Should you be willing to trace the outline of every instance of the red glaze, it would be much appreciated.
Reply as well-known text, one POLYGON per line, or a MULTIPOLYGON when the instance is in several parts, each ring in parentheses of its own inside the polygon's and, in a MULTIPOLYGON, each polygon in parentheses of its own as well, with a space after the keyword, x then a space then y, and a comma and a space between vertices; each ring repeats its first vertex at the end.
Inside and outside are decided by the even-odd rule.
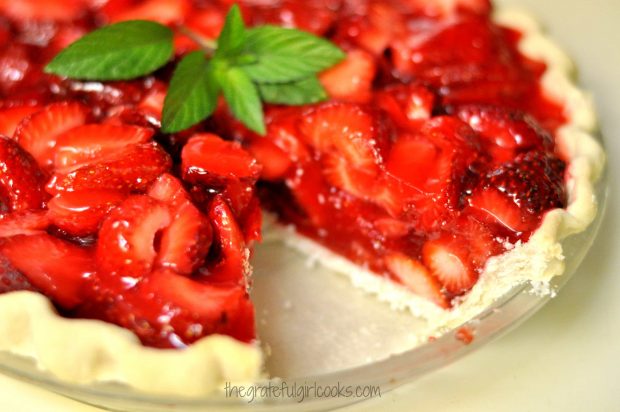
POLYGON ((10 212, 42 208, 47 197, 43 189, 44 181, 44 175, 32 156, 13 140, 0 135, 0 212, 10 212))
POLYGON ((475 337, 474 331, 469 327, 462 327, 457 330, 455 337, 463 343, 463 344, 468 345, 472 343, 474 341, 475 337))
MULTIPOLYGON (((202 1, 180 0, 76 0, 0 1, 0 292, 34 289, 50 297, 66 316, 97 318, 131 329, 147 346, 182 347, 212 333, 223 333, 247 342, 254 338, 254 311, 246 291, 248 246, 260 238, 260 195, 265 206, 301 232, 346 257, 396 281, 445 309, 475 284, 488 257, 504 252, 506 242, 526 241, 547 210, 565 206, 564 163, 556 153, 553 136, 556 128, 565 122, 561 108, 544 98, 539 80, 546 67, 519 54, 516 45, 521 34, 490 22, 491 6, 487 0, 458 0, 453 11, 443 2, 400 0, 280 0, 275 2, 239 1, 247 24, 275 23, 327 36, 347 52, 347 60, 319 76, 332 100, 307 107, 266 106, 267 136, 259 136, 244 128, 221 104, 212 119, 185 132, 166 136, 159 131, 162 106, 171 67, 136 81, 99 83, 67 80, 44 74, 43 67, 59 50, 100 24, 131 19, 153 19, 176 29, 181 22, 206 38, 216 38, 232 0, 202 1)), ((186 36, 175 33, 176 55, 196 49, 186 36)))
POLYGON ((89 190, 75 191, 60 193, 53 197, 47 204, 49 219, 53 225, 71 235, 78 236, 85 236, 92 235, 97 233, 103 220, 109 212, 121 203, 126 196, 125 192, 116 190, 94 189, 89 190))
POLYGON ((84 301, 88 278, 92 276, 96 269, 91 249, 82 247, 47 234, 47 233, 30 235, 20 235, 2 239, 0 243, 0 253, 6 257, 14 268, 18 270, 40 291, 50 297, 61 307, 65 309, 73 309, 84 301))

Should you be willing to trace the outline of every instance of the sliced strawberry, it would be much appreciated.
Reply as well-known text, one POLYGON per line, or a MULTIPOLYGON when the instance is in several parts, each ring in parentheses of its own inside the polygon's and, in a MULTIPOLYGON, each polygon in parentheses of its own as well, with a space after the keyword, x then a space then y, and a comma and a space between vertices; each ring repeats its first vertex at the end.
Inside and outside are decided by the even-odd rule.
POLYGON ((412 229, 412 225, 408 222, 403 221, 391 218, 382 218, 374 221, 373 224, 376 229, 384 236, 388 238, 397 238, 402 237, 408 234, 412 229))
POLYGON ((179 331, 183 340, 189 343, 205 335, 215 333, 223 333, 245 342, 251 341, 255 336, 253 319, 254 315, 252 306, 244 286, 236 286, 212 285, 195 281, 163 271, 158 271, 153 273, 141 287, 141 291, 146 292, 146 296, 159 296, 162 301, 181 309, 188 319, 184 321, 180 319, 171 321, 172 325, 179 324, 174 329, 179 331), (196 334, 195 323, 203 325, 202 334, 196 334))
POLYGON ((0 135, 0 212, 5 211, 19 211, 31 209, 38 209, 42 208, 47 197, 43 189, 44 181, 44 176, 36 162, 31 155, 26 152, 14 141, 0 135))
POLYGON ((45 231, 50 224, 50 220, 47 211, 41 210, 35 211, 24 211, 5 214, 0 214, 0 238, 10 237, 20 235, 30 235, 39 233, 45 231))
POLYGON ((439 161, 441 155, 441 151, 437 146, 427 139, 423 137, 412 135, 401 135, 393 145, 387 158, 386 167, 389 173, 410 184, 422 190, 435 191, 438 186, 444 184, 440 176, 439 161))
POLYGON ((550 209, 566 207, 566 194, 563 175, 565 167, 564 162, 552 155, 537 151, 532 151, 518 156, 511 162, 505 163, 500 165, 483 176, 471 196, 467 199, 470 209, 475 216, 492 225, 498 224, 515 233, 526 232, 533 229, 538 223, 542 213, 550 209))
POLYGON ((237 143, 226 141, 213 134, 199 134, 190 138, 184 147, 182 153, 182 168, 184 175, 184 179, 194 183, 209 183, 230 179, 257 179, 261 172, 261 168, 255 159, 237 143))
POLYGON ((100 319, 117 324, 134 332, 145 345, 163 348, 183 348, 205 336, 216 333, 225 334, 244 342, 251 342, 254 338, 254 312, 244 287, 236 286, 206 284, 179 275, 168 269, 155 271, 138 284, 136 288, 119 293, 113 289, 106 288, 86 304, 79 308, 78 312, 80 316, 100 319))
POLYGON ((481 150, 481 146, 478 135, 465 123, 455 118, 447 116, 436 116, 425 122, 420 132, 425 138, 433 143, 440 151, 440 155, 437 160, 436 173, 435 177, 438 181, 438 187, 443 189, 447 187, 452 189, 453 194, 461 191, 463 180, 468 178, 468 172, 478 159, 484 157, 481 150))
POLYGON ((249 275, 247 258, 249 258, 242 231, 239 227, 229 206, 220 195, 216 195, 213 200, 208 213, 208 217, 212 223, 214 231, 214 245, 218 246, 220 259, 213 267, 209 268, 209 280, 212 282, 225 283, 231 283, 244 285, 246 281, 245 276, 249 275))
POLYGON ((464 13, 470 13, 478 15, 486 15, 491 12, 492 8, 490 0, 452 0, 426 1, 422 0, 417 2, 419 6, 424 8, 424 12, 429 15, 439 15, 444 17, 444 18, 452 15, 464 13))
POLYGON ((119 13, 112 16, 112 22, 132 20, 146 20, 155 21, 167 25, 175 23, 181 23, 190 10, 190 3, 186 0, 147 0, 127 9, 122 9, 119 13))
MULTIPOLYGON (((445 116, 438 116, 426 121, 415 136, 401 134, 391 149, 386 166, 389 173, 421 191, 422 196, 415 196, 416 200, 412 203, 418 211, 431 210, 437 212, 435 217, 422 213, 421 218, 431 223, 428 219, 437 217, 439 224, 461 207, 461 196, 471 178, 473 166, 480 155, 477 136, 469 126, 459 120, 445 116)), ((433 227, 423 226, 429 230, 433 227)))
POLYGON ((180 180, 168 173, 164 173, 155 180, 148 191, 148 195, 156 199, 169 205, 172 211, 176 211, 187 202, 191 199, 180 180))
POLYGON ((487 261, 491 256, 496 255, 504 251, 504 247, 502 243, 502 238, 490 230, 490 227, 478 219, 471 216, 462 215, 458 220, 455 227, 454 232, 467 243, 470 261, 476 270, 482 270, 487 261))
POLYGON ((138 105, 138 109, 139 109, 149 116, 151 116, 159 122, 161 121, 161 116, 164 104, 165 97, 167 93, 167 86, 162 82, 155 82, 150 88, 150 89, 144 98, 140 102, 138 105))
POLYGON ((376 180, 376 176, 371 172, 370 173, 350 166, 345 158, 335 155, 326 155, 323 160, 323 173, 327 182, 331 185, 348 193, 357 197, 368 198, 373 194, 376 180))
POLYGON ((13 41, 9 41, 0 50, 0 90, 3 94, 3 101, 8 95, 13 99, 21 100, 17 95, 24 92, 28 88, 34 86, 37 80, 39 70, 37 66, 33 63, 30 55, 31 49, 25 45, 13 41))
POLYGON ((97 159, 104 159, 122 150, 125 146, 144 143, 151 139, 154 133, 153 129, 126 125, 120 126, 97 124, 91 124, 76 127, 58 136, 55 151, 54 165, 57 172, 66 173, 85 164, 93 163, 97 159))
MULTIPOLYGON (((251 18, 249 23, 253 25, 272 24, 280 26, 296 28, 318 35, 322 35, 326 33, 332 25, 337 15, 335 12, 337 5, 333 0, 317 0, 309 1, 287 0, 280 0, 275 8, 274 3, 261 1, 243 2, 247 7, 248 14, 251 18)), ((234 3, 229 1, 230 4, 234 3)))
POLYGON ((348 53, 346 59, 337 65, 320 74, 320 80, 322 84, 331 98, 339 100, 357 103, 365 103, 370 101, 371 95, 372 83, 376 74, 376 66, 374 58, 371 54, 362 50, 353 50, 348 53))
POLYGON ((74 236, 83 236, 93 234, 97 232, 103 220, 111 210, 120 204, 127 195, 123 192, 114 190, 94 189, 81 191, 59 193, 49 201, 48 205, 49 213, 49 217, 53 225, 74 236))
POLYGON ((20 21, 29 21, 36 20, 41 21, 45 20, 66 21, 72 20, 77 18, 85 12, 87 1, 83 0, 21 0, 17 1, 7 0, 0 0, 0 11, 11 18, 20 21))
POLYGON ((188 27, 205 38, 215 40, 219 35, 224 25, 226 16, 226 11, 214 6, 207 5, 200 10, 196 10, 191 16, 188 16, 187 27, 188 27))
MULTIPOLYGON (((225 18, 225 10, 214 6, 207 5, 204 10, 194 10, 187 19, 185 26, 195 33, 205 39, 216 40, 224 24, 225 18)), ((194 40, 183 34, 177 33, 175 37, 175 50, 177 54, 181 55, 198 49, 199 47, 194 40)))
POLYGON ((319 165, 315 163, 309 163, 296 169, 294 174, 286 180, 286 185, 292 193, 299 208, 304 211, 306 215, 311 222, 315 226, 321 227, 328 222, 328 211, 325 205, 329 197, 330 191, 322 171, 319 165))
POLYGON ((15 134, 15 136, 20 145, 34 157, 43 169, 48 170, 52 168, 54 157, 54 149, 56 145, 58 136, 65 132, 86 122, 88 115, 88 109, 80 103, 64 102, 59 103, 53 103, 47 106, 43 109, 27 118, 20 124, 15 134))
POLYGON ((97 17, 101 18, 103 20, 108 24, 113 18, 136 4, 136 0, 107 0, 104 2, 102 2, 95 5, 98 15, 97 17))
POLYGON ((443 118, 434 118, 429 121, 415 134, 400 134, 390 150, 386 164, 386 169, 389 175, 403 182, 399 190, 401 199, 409 206, 408 216, 422 230, 433 231, 451 220, 460 207, 461 194, 468 180, 470 166, 477 159, 477 151, 471 145, 469 134, 474 133, 467 126, 459 121, 457 123, 467 128, 468 134, 462 134, 458 125, 443 118))
POLYGON ((466 122, 475 130, 491 145, 501 149, 509 150, 510 157, 501 160, 510 160, 516 153, 534 149, 539 150, 553 150, 553 137, 539 125, 534 118, 519 111, 510 110, 496 106, 476 106, 472 105, 459 108, 457 114, 462 120, 466 122))
POLYGON ((511 199, 524 211, 533 215, 539 215, 543 212, 552 209, 565 207, 567 201, 564 181, 565 163, 554 155, 538 151, 530 151, 516 157, 512 162, 501 165, 487 174, 480 183, 480 187, 494 187, 511 199))
MULTIPOLYGON (((161 123, 160 114, 145 108, 140 108, 130 105, 124 106, 116 106, 107 113, 108 115, 102 122, 102 124, 120 126, 133 126, 147 128, 151 128, 156 130, 161 127, 161 123)), ((179 136, 175 136, 171 137, 171 143, 178 139, 179 136)))
POLYGON ((373 96, 375 103, 385 111, 398 127, 405 129, 414 130, 418 128, 422 121, 430 118, 435 104, 435 96, 430 90, 423 86, 412 84, 409 85, 401 84, 391 86, 379 91, 373 96))
POLYGON ((171 224, 162 232, 157 262, 159 266, 171 269, 180 274, 188 275, 203 264, 210 248, 213 235, 211 225, 204 216, 191 202, 187 201, 173 212, 171 224))
POLYGON ((359 3, 364 9, 353 13, 349 16, 344 16, 336 28, 336 33, 335 38, 338 43, 342 42, 346 44, 352 42, 377 56, 381 56, 392 41, 393 38, 404 31, 406 20, 404 14, 388 3, 369 2, 366 4, 359 3))
POLYGON ((522 232, 528 230, 534 222, 528 215, 522 212, 514 201, 504 194, 493 188, 486 188, 475 193, 467 199, 469 204, 483 220, 492 224, 499 224, 514 232, 522 232))
MULTIPOLYGON (((343 157, 333 153, 328 153, 323 156, 321 168, 326 183, 350 195, 383 208, 391 215, 395 217, 400 215, 405 204, 407 190, 403 190, 403 185, 391 176, 383 174, 376 175, 372 171, 368 171, 351 166, 343 157)), ((297 187, 296 192, 303 194, 305 201, 312 200, 313 205, 317 199, 319 203, 312 207, 318 211, 325 203, 328 196, 320 194, 313 196, 311 189, 297 187)), ((311 176, 300 176, 302 181, 313 180, 311 176)), ((320 185, 318 181, 310 186, 320 185)), ((307 208, 309 204, 302 207, 307 208)))
POLYGON ((167 205, 170 212, 171 222, 166 228, 162 229, 159 239, 159 244, 156 264, 162 267, 166 267, 185 275, 191 274, 204 260, 210 248, 212 235, 212 229, 209 223, 196 207, 191 203, 189 195, 185 190, 179 180, 168 174, 163 174, 157 178, 148 191, 149 196, 167 205))
POLYGON ((55 174, 48 183, 47 190, 53 194, 68 191, 77 191, 95 189, 105 189, 127 191, 145 191, 157 177, 169 170, 171 163, 170 156, 154 142, 135 145, 131 145, 100 162, 85 166, 66 174, 55 174))
POLYGON ((531 94, 536 92, 529 78, 520 73, 504 67, 505 73, 502 73, 499 69, 499 74, 492 76, 486 71, 480 68, 475 75, 458 73, 461 69, 454 67, 451 71, 457 73, 447 73, 442 76, 447 78, 461 76, 466 78, 471 77, 475 79, 464 82, 455 82, 456 84, 450 87, 446 87, 440 90, 443 104, 448 107, 475 104, 488 105, 515 106, 515 102, 524 101, 530 98, 531 94))
POLYGON ((39 234, 30 236, 17 236, 5 239, 0 245, 0 254, 4 255, 14 267, 26 276, 31 283, 43 293, 51 298, 63 308, 70 309, 82 302, 83 296, 83 287, 86 279, 95 272, 94 261, 91 251, 59 239, 47 234, 39 234))
POLYGON ((403 218, 407 218, 418 230, 433 233, 452 222, 459 213, 451 204, 450 198, 446 195, 441 193, 437 194, 421 192, 422 193, 413 194, 406 198, 406 211, 403 218))
POLYGON ((266 138, 259 138, 251 141, 247 147, 250 154, 256 158, 258 162, 262 167, 261 177, 266 180, 279 180, 283 178, 292 166, 292 162, 289 156, 276 145, 266 138))
POLYGON ((300 126, 303 138, 319 152, 331 152, 335 151, 344 157, 353 167, 371 172, 376 172, 379 159, 379 154, 376 147, 377 139, 373 116, 357 104, 337 103, 325 103, 304 117, 300 126))
POLYGON ((83 102, 97 111, 99 109, 108 109, 112 112, 119 109, 117 106, 132 105, 138 104, 145 94, 147 90, 155 81, 148 76, 145 80, 119 81, 100 83, 96 83, 73 80, 67 80, 62 83, 61 87, 66 89, 75 98, 83 102))
POLYGON ((375 203, 381 206, 393 217, 400 218, 405 211, 412 196, 419 196, 419 191, 410 185, 403 182, 386 173, 384 173, 374 186, 374 191, 373 198, 375 199, 375 203))
MULTIPOLYGON (((491 24, 487 16, 463 16, 464 18, 429 25, 428 20, 422 19, 407 26, 408 32, 394 39, 390 46, 391 58, 396 74, 400 77, 413 78, 424 81, 439 89, 440 93, 451 96, 453 91, 448 87, 466 85, 475 91, 477 82, 489 79, 491 70, 505 61, 507 66, 502 66, 503 73, 509 71, 511 54, 503 41, 498 41, 497 27, 491 24), (496 56, 502 55, 501 60, 496 56)), ((467 103, 466 99, 460 103, 467 103)))
POLYGON ((251 204, 255 197, 256 190, 254 182, 234 181, 230 181, 226 186, 226 188, 219 193, 229 206, 236 217, 240 217, 244 215, 247 209, 251 204))
POLYGON ((230 302, 234 305, 238 302, 231 302, 246 294, 243 288, 234 288, 217 286, 199 282, 177 275, 169 271, 162 270, 154 272, 145 283, 144 289, 148 289, 154 291, 157 295, 181 308, 188 310, 190 313, 194 313, 203 319, 209 322, 216 322, 220 320, 222 308, 230 307, 230 302))
MULTIPOLYGON (((464 152, 466 151, 473 152, 477 150, 481 147, 478 134, 466 123, 455 117, 447 116, 435 116, 423 123, 419 131, 426 138, 442 149, 453 153, 459 151, 464 152)), ((477 153, 463 153, 471 156, 477 153)))
POLYGON ((54 36, 49 45, 49 51, 55 55, 88 33, 88 29, 78 24, 65 24, 58 27, 54 36))
POLYGON ((413 258, 407 256, 397 252, 393 252, 385 258, 385 263, 392 274, 414 293, 434 303, 438 306, 445 309, 449 308, 450 304, 441 291, 441 286, 435 278, 431 275, 423 264, 413 258))
POLYGON ((472 268, 469 260, 469 256, 466 244, 460 239, 449 236, 445 236, 437 239, 428 241, 423 248, 422 255, 424 263, 450 294, 455 295, 459 295, 471 289, 478 279, 478 273, 472 268))
POLYGON ((12 137, 21 121, 28 116, 42 109, 40 106, 34 106, 31 105, 27 106, 19 106, 6 109, 0 110, 0 134, 8 137, 12 137))
POLYGON ((294 116, 289 117, 279 118, 270 122, 267 127, 267 138, 272 141, 275 145, 288 155, 292 162, 302 162, 310 159, 310 152, 307 147, 300 138, 300 132, 297 126, 297 121, 298 117, 294 116))
POLYGON ((102 223, 98 241, 96 255, 100 274, 117 280, 119 286, 132 287, 153 268, 157 255, 155 246, 158 233, 170 225, 172 221, 172 217, 168 207, 164 204, 148 196, 142 195, 135 195, 129 197, 108 215, 102 223))

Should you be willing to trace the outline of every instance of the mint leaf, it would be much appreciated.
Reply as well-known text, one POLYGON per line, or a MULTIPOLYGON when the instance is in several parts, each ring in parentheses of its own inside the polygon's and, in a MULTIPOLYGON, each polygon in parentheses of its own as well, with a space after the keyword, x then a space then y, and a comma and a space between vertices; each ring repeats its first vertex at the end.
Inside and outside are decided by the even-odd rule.
MULTIPOLYGON (((234 116, 255 132, 265 134, 265 128, 261 97, 267 103, 294 105, 314 103, 327 99, 327 95, 316 75, 344 59, 344 52, 327 40, 299 30, 268 26, 246 29, 239 6, 233 5, 227 15, 225 23, 217 42, 202 39, 188 28, 182 26, 177 28, 203 49, 186 55, 177 66, 171 79, 162 114, 162 132, 173 133, 187 129, 210 116, 215 110, 220 92, 222 92, 234 116)), ((106 81, 134 79, 153 72, 167 63, 174 54, 173 32, 170 28, 151 21, 133 20, 106 26, 83 37, 58 54, 45 68, 46 72, 78 79, 106 81)))
POLYGON ((217 75, 219 79, 225 99, 234 116, 250 129, 262 135, 266 133, 262 108, 262 104, 256 87, 248 76, 239 68, 233 67, 217 75))
POLYGON ((324 70, 346 58, 344 52, 328 40, 313 35, 302 31, 272 26, 261 26, 247 31, 247 49, 257 57, 257 63, 243 66, 245 73, 254 81, 258 83, 282 83, 300 80, 324 70))
POLYGON ((235 4, 230 9, 226 17, 225 23, 223 27, 217 42, 218 46, 215 55, 216 58, 222 58, 234 56, 241 52, 245 45, 247 36, 245 26, 240 11, 239 6, 235 4))
POLYGON ((295 82, 288 83, 270 84, 258 84, 258 88, 263 101, 274 104, 293 105, 300 105, 317 103, 326 100, 328 95, 316 76, 312 76, 295 82))
POLYGON ((173 32, 167 27, 157 23, 149 21, 136 20, 109 25, 84 36, 59 53, 45 68, 45 72, 78 79, 95 80, 122 80, 131 79, 149 74, 166 64, 173 54, 173 32))
POLYGON ((198 123, 211 115, 216 108, 217 100, 220 89, 213 69, 202 52, 192 52, 183 58, 174 71, 164 103, 162 118, 162 131, 166 133, 174 133, 188 128, 198 123))

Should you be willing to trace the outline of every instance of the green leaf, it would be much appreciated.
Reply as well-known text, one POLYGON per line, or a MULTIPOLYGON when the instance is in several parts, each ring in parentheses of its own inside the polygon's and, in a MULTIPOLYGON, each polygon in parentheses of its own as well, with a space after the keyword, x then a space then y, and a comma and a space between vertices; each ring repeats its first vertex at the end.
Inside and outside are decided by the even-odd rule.
POLYGON ((59 53, 45 68, 46 72, 78 79, 95 80, 123 80, 136 78, 151 73, 166 64, 170 59, 173 53, 173 33, 168 27, 150 21, 134 20, 106 26, 87 35, 78 40, 59 53))
POLYGON ((289 83, 273 84, 258 84, 259 91, 262 98, 265 102, 276 104, 291 105, 300 105, 317 103, 326 100, 328 95, 316 76, 312 76, 301 80, 289 83))
POLYGON ((234 116, 250 129, 262 135, 266 134, 262 105, 257 88, 251 80, 240 68, 233 67, 218 74, 218 76, 224 96, 234 116))
POLYGON ((239 7, 235 4, 230 9, 226 17, 225 23, 223 27, 217 42, 218 47, 214 56, 219 58, 232 57, 240 53, 243 49, 246 43, 247 35, 245 27, 239 7))
POLYGON ((283 83, 302 79, 331 67, 345 58, 345 53, 335 45, 327 40, 302 31, 266 25, 248 30, 247 49, 256 55, 258 63, 242 66, 245 73, 254 81, 258 83, 283 83))
POLYGON ((189 54, 183 58, 174 71, 164 103, 162 118, 162 131, 166 133, 174 133, 189 128, 210 116, 216 108, 218 95, 220 90, 214 70, 205 57, 203 53, 197 51, 189 54))

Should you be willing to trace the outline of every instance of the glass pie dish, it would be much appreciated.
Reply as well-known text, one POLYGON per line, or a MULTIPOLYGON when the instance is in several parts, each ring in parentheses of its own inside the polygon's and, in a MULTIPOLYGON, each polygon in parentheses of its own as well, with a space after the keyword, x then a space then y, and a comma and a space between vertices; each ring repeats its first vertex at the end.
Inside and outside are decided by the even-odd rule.
MULTIPOLYGON (((418 342, 414 332, 418 321, 407 313, 394 312, 388 306, 352 287, 344 277, 335 274, 281 244, 267 241, 255 252, 253 299, 256 305, 259 334, 267 356, 266 367, 272 379, 258 384, 262 385, 313 386, 378 386, 382 394, 446 365, 475 350, 516 327, 539 310, 553 295, 537 296, 529 284, 517 286, 469 322, 430 342, 418 342)), ((287 396, 256 399, 251 398, 227 397, 224 391, 215 396, 201 399, 178 398, 147 395, 116 384, 69 385, 38 369, 31 360, 0 351, 0 372, 88 404, 119 411, 226 410, 315 411, 332 409, 361 401, 364 397, 319 397, 311 393, 303 397, 287 396)), ((595 186, 599 207, 597 217, 586 231, 569 237, 562 242, 566 267, 564 274, 553 279, 552 286, 556 292, 575 274, 593 242, 604 217, 607 197, 607 179, 605 173, 595 186)))

